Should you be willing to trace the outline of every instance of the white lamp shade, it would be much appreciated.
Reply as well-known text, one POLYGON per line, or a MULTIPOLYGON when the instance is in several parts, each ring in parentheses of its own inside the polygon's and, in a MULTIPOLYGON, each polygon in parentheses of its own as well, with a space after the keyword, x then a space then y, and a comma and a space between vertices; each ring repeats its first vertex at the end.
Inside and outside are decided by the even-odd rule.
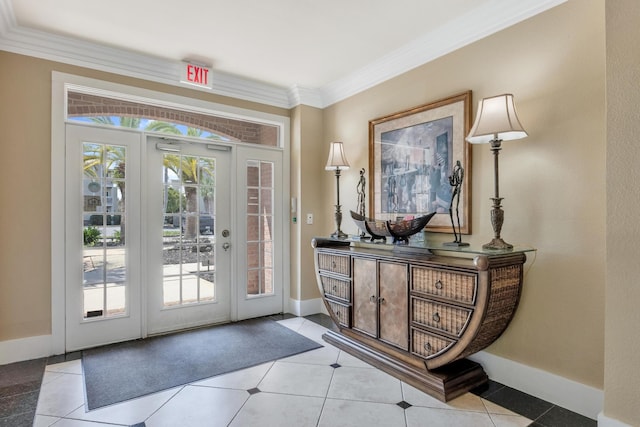
POLYGON ((328 160, 325 169, 328 170, 344 170, 349 169, 349 164, 346 159, 342 142, 332 142, 330 148, 328 160))
POLYGON ((502 140, 510 140, 524 138, 528 135, 519 121, 516 111, 512 93, 495 96, 483 99, 479 102, 475 122, 466 140, 470 143, 487 143, 495 139, 502 140))

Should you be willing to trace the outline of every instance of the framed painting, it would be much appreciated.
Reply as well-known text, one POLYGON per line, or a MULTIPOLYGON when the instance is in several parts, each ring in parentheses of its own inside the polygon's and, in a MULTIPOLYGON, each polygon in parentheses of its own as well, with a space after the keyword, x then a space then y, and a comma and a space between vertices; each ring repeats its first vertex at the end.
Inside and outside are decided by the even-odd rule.
POLYGON ((466 92, 411 109, 369 121, 369 216, 378 220, 391 220, 410 219, 432 212, 436 212, 426 227, 426 231, 437 232, 452 232, 452 218, 460 222, 461 234, 471 234, 470 178, 471 174, 470 146, 465 140, 471 125, 471 90, 466 92), (462 169, 462 182, 458 185, 459 193, 454 199, 454 181, 461 176, 459 170, 453 175, 457 161, 462 169))

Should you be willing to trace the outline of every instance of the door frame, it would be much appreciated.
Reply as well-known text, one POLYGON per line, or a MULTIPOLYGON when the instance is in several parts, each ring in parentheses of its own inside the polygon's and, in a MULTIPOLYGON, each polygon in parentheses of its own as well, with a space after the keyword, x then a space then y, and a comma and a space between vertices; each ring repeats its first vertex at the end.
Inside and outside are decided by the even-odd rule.
MULTIPOLYGON (((279 147, 283 152, 283 204, 282 208, 284 225, 282 238, 284 245, 283 258, 290 259, 290 211, 289 207, 290 193, 290 117, 257 111, 161 92, 91 78, 53 71, 52 75, 51 134, 51 287, 51 331, 50 354, 65 354, 66 329, 65 322, 66 305, 65 300, 65 279, 66 275, 64 254, 66 230, 64 226, 65 220, 65 159, 66 94, 68 89, 73 89, 142 102, 152 103, 236 118, 257 121, 279 127, 279 147)), ((285 268, 283 272, 283 312, 290 312, 290 269, 285 268)), ((143 336, 146 336, 146 322, 143 320, 143 336)), ((237 315, 232 304, 232 320, 237 315)), ((146 316, 144 308, 141 315, 146 316)))

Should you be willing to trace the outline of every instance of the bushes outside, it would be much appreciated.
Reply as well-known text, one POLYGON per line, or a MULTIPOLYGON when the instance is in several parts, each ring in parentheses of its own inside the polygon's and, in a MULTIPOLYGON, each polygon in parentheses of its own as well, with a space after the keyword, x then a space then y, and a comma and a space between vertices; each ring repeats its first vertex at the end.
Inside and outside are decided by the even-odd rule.
POLYGON ((96 242, 100 237, 101 233, 97 228, 91 226, 84 229, 83 236, 84 240, 84 244, 88 246, 94 246, 96 242))

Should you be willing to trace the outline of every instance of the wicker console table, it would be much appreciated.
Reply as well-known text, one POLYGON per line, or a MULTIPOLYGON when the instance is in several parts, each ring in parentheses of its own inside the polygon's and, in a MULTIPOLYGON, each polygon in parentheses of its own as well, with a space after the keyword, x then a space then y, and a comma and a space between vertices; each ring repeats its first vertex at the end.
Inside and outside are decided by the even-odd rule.
POLYGON ((489 346, 505 331, 518 305, 521 291, 526 249, 503 252, 446 251, 436 254, 426 248, 398 247, 379 244, 366 244, 330 239, 314 238, 313 243, 317 282, 328 312, 339 328, 339 332, 329 331, 322 338, 328 342, 443 401, 448 401, 488 381, 487 375, 480 365, 464 358, 489 346))

